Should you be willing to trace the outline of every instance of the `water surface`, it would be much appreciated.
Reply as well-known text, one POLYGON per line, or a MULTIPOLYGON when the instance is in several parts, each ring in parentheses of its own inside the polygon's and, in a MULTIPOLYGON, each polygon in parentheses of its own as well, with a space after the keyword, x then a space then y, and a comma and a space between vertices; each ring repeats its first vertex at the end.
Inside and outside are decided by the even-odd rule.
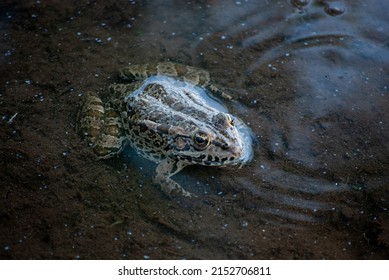
POLYGON ((2 258, 171 259, 215 258, 264 259, 387 259, 389 239, 388 108, 389 66, 388 30, 389 6, 386 1, 121 1, 58 3, 54 1, 31 1, 26 4, 8 0, 0 3, 1 105, 0 153, 2 201, 0 205, 0 246, 2 258), (75 132, 78 105, 87 91, 95 91, 106 97, 106 87, 117 80, 117 69, 129 64, 152 63, 160 61, 172 61, 203 68, 209 71, 213 80, 234 97, 223 104, 250 127, 255 137, 253 160, 241 169, 225 168, 188 167, 174 178, 196 195, 198 199, 166 198, 152 182, 156 166, 130 152, 109 161, 96 161, 90 149, 75 132))

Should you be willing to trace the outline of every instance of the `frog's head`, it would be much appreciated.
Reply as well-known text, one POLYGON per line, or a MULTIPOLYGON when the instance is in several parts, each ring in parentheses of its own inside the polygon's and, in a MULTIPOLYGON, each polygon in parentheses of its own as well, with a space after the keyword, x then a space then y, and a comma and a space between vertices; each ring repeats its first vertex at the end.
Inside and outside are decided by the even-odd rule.
POLYGON ((226 113, 219 112, 213 116, 209 124, 198 127, 185 137, 181 134, 175 138, 175 155, 178 159, 189 162, 193 164, 197 164, 209 166, 218 166, 240 164, 244 164, 251 158, 252 150, 251 146, 252 142, 246 126, 239 120, 226 113))

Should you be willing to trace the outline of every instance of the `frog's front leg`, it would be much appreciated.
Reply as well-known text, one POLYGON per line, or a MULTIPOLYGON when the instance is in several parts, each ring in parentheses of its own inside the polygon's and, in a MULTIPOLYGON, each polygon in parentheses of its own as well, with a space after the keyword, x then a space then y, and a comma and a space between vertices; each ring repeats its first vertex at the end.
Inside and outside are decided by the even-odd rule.
POLYGON ((184 190, 179 184, 169 177, 173 176, 183 169, 187 164, 183 162, 179 161, 175 161, 170 159, 166 159, 161 161, 157 167, 156 172, 156 176, 154 179, 155 183, 160 185, 163 192, 169 196, 171 196, 175 193, 181 194, 183 196, 188 196, 186 197, 196 196, 189 192, 184 190))

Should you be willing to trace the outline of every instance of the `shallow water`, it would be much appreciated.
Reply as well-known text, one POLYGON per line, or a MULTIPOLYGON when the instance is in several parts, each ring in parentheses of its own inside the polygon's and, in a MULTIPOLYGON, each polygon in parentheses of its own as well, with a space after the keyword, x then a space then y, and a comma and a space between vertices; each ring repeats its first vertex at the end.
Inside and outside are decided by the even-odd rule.
POLYGON ((0 221, 0 255, 4 258, 76 258, 89 259, 126 258, 179 259, 183 258, 318 259, 387 259, 389 255, 389 195, 388 106, 389 76, 388 19, 389 3, 382 1, 107 1, 100 3, 85 1, 32 1, 24 3, 5 0, 0 5, 1 120, 0 139, 1 186, 0 221), (117 70, 127 64, 172 61, 207 69, 217 84, 222 86, 235 99, 224 103, 231 113, 244 121, 255 134, 254 159, 241 169, 227 168, 189 167, 174 177, 188 190, 198 195, 198 199, 166 198, 151 181, 156 166, 129 151, 118 158, 107 161, 96 161, 91 151, 75 132, 77 107, 86 91, 98 91, 104 96, 106 87, 117 80, 117 70))

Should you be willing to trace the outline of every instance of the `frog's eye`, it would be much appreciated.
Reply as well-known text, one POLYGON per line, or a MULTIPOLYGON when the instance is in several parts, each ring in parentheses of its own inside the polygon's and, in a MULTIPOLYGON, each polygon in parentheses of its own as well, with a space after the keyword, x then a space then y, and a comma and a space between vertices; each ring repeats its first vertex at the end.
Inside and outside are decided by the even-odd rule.
POLYGON ((210 143, 210 139, 209 134, 206 133, 206 132, 199 130, 193 134, 193 140, 195 149, 200 150, 202 150, 206 148, 210 143))

